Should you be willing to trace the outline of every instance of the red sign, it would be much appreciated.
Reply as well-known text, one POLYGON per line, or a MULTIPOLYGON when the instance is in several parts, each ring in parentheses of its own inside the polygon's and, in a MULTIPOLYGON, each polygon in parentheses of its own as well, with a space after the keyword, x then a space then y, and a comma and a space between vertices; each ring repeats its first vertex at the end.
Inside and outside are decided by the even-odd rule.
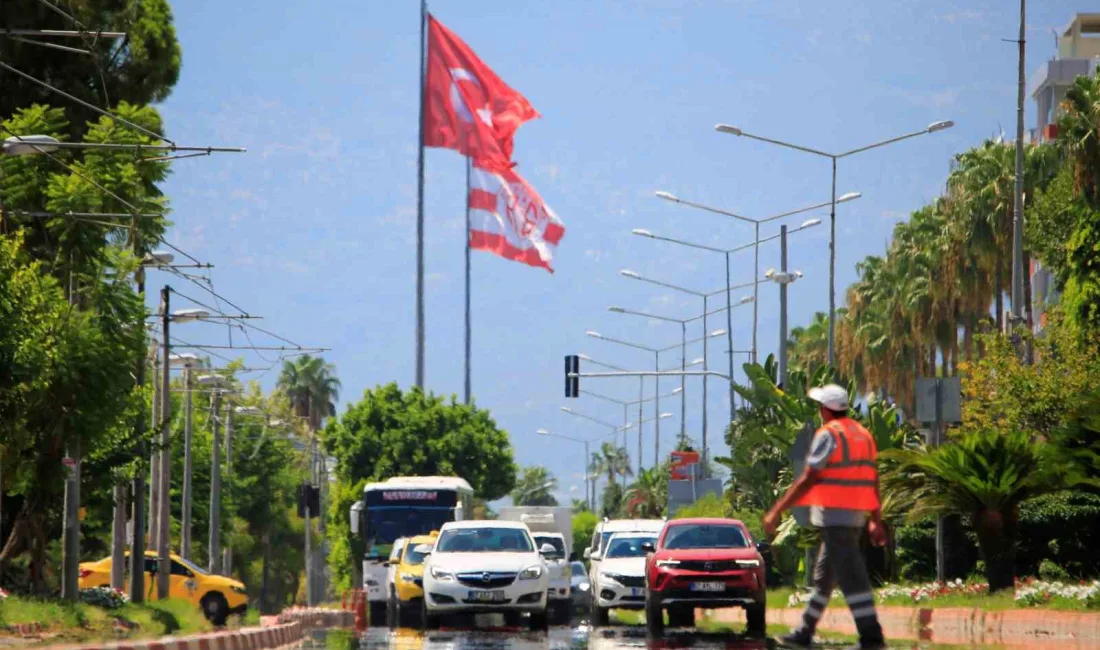
POLYGON ((700 459, 699 453, 692 451, 676 451, 671 453, 670 476, 672 480, 688 480, 691 474, 683 473, 680 470, 687 470, 687 468, 698 463, 700 459))
POLYGON ((431 491, 389 491, 381 493, 384 501, 402 501, 406 500, 425 501, 433 501, 437 499, 437 492, 431 491))
POLYGON ((75 459, 68 457, 64 457, 62 460, 62 464, 67 467, 71 468, 75 467, 77 463, 75 459))

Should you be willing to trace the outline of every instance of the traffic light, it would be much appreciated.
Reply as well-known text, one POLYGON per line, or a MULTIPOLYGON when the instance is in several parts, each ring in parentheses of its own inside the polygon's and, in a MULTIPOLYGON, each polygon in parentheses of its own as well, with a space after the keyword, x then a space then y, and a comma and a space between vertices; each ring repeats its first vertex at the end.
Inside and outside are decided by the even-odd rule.
POLYGON ((308 506, 309 512, 311 518, 320 516, 320 492, 319 487, 306 483, 302 483, 298 489, 298 517, 305 517, 306 506, 308 506))
POLYGON ((579 372, 579 355, 565 355, 565 398, 579 398, 579 377, 575 375, 579 372))

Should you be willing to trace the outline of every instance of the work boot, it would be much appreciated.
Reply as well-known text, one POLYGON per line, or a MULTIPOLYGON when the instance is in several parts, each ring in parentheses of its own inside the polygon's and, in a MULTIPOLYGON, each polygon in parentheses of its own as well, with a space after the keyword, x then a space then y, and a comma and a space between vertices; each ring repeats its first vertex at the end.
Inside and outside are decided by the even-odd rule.
POLYGON ((813 642, 813 634, 807 631, 800 629, 779 638, 779 642, 782 647, 788 648, 807 649, 812 648, 813 642))

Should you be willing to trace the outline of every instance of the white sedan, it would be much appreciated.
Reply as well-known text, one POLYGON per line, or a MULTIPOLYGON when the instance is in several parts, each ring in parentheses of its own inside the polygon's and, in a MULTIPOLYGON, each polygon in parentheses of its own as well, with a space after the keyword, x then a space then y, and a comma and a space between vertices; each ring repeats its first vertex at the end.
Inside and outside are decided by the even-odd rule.
POLYGON ((499 520, 483 521, 453 521, 443 525, 434 547, 418 547, 418 551, 431 553, 425 563, 423 582, 424 593, 422 622, 426 628, 438 627, 441 615, 455 613, 502 613, 509 624, 517 622, 519 613, 530 613, 530 628, 545 630, 548 625, 548 572, 541 553, 554 552, 553 547, 536 548, 526 524, 499 520))
POLYGON ((610 609, 643 609, 645 604, 645 573, 646 553, 643 544, 655 544, 656 534, 647 532, 614 533, 606 542, 606 551, 600 563, 595 582, 590 586, 593 599, 592 618, 594 625, 606 625, 608 621, 608 613, 610 609))

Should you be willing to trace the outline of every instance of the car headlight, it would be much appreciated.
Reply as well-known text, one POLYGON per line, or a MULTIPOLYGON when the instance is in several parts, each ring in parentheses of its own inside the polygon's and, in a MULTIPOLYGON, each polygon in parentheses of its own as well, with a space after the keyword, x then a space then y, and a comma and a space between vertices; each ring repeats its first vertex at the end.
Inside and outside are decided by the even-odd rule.
POLYGON ((739 567, 748 568, 752 568, 761 566, 759 560, 737 560, 736 562, 739 567))
POLYGON ((415 583, 421 577, 413 574, 403 573, 400 577, 405 582, 415 583))
POLYGON ((537 565, 524 569, 518 576, 520 580, 528 580, 537 579, 543 575, 543 568, 537 565))
POLYGON ((578 585, 578 589, 582 591, 588 591, 590 588, 590 583, 585 582, 578 585))
POLYGON ((245 587, 236 585, 231 585, 231 590, 236 593, 246 595, 246 591, 245 587))
POLYGON ((672 559, 665 559, 656 561, 656 566, 660 568, 661 567, 674 567, 680 565, 680 561, 672 559))
POLYGON ((430 570, 432 578, 441 581, 454 581, 454 576, 452 572, 441 569, 440 568, 432 567, 430 570))
POLYGON ((605 573, 600 572, 600 576, 601 580, 614 582, 619 583, 619 577, 617 574, 605 573))

